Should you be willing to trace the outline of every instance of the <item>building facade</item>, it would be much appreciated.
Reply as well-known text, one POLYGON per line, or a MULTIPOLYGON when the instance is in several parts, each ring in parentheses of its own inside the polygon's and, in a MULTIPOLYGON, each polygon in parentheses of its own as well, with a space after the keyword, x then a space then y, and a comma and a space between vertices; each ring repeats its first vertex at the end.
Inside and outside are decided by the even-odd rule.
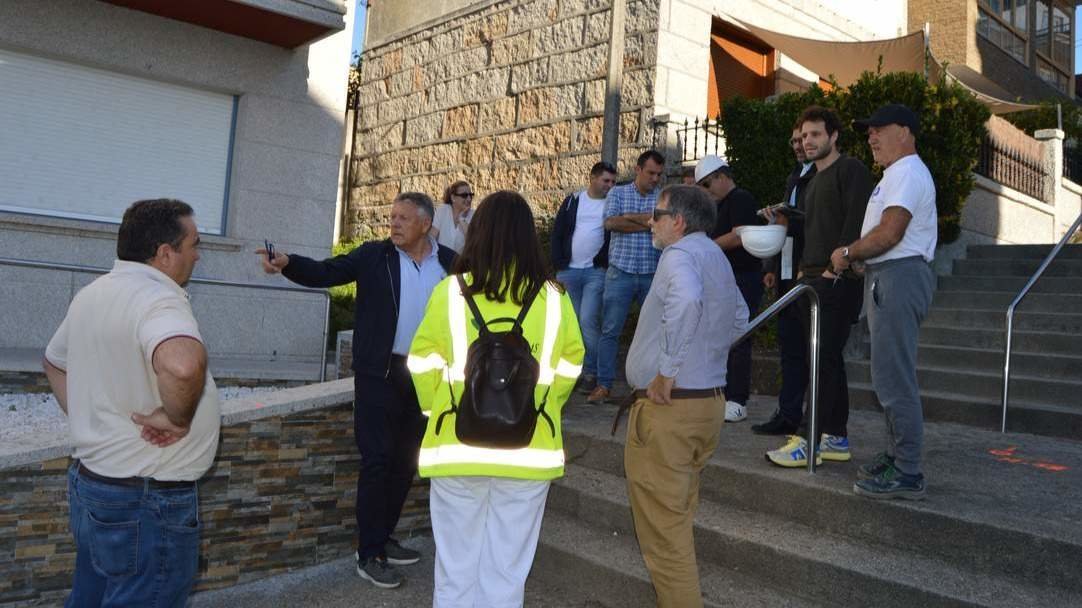
MULTIPOLYGON (((223 0, 195 3, 166 3, 132 0, 44 2, 18 0, 0 3, 0 132, 0 257, 109 268, 115 257, 116 229, 125 207, 142 198, 179 198, 193 205, 203 238, 203 255, 195 275, 232 283, 287 284, 283 278, 264 276, 252 252, 269 239, 282 250, 323 257, 332 243, 339 189, 352 15, 345 0, 223 0)), ((317 379, 325 303, 321 296, 193 284, 189 291, 216 371, 276 360, 288 377, 317 379)), ((0 353, 9 362, 23 352, 32 368, 76 291, 95 278, 90 274, 0 265, 0 353)))

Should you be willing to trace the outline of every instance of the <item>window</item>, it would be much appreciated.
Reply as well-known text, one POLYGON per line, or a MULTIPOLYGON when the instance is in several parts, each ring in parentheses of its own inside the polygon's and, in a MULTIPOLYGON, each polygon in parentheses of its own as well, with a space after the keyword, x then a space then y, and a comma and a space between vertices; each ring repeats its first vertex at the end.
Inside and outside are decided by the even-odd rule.
POLYGON ((978 13, 977 30, 979 34, 1020 62, 1026 63, 1026 33, 1025 26, 1028 7, 1026 0, 981 0, 978 13))
POLYGON ((119 223, 124 210, 137 199, 166 197, 182 199, 193 206, 200 231, 222 235, 235 113, 234 96, 190 88, 33 56, 0 50, 0 176, 0 210, 114 223, 119 223))
POLYGON ((1069 88, 1070 75, 1072 68, 1072 42, 1071 38, 1072 24, 1072 10, 1067 6, 1048 0, 1035 0, 1036 13, 1034 21, 1034 47, 1037 57, 1035 65, 1039 77, 1067 95, 1069 88))

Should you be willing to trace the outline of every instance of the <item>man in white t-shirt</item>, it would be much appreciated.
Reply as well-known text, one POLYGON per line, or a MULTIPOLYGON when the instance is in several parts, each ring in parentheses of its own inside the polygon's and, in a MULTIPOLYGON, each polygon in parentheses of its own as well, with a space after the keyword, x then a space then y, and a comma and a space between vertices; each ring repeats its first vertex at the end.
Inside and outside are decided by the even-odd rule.
POLYGON ((77 550, 74 579, 67 606, 184 606, 197 573, 201 530, 196 483, 213 464, 221 423, 217 391, 207 368, 207 354, 184 289, 199 258, 199 239, 191 206, 179 201, 163 199, 136 202, 124 214, 117 241, 117 259, 112 270, 75 294, 65 318, 47 346, 43 366, 58 403, 68 416, 73 459, 68 482, 71 527, 77 550))
POLYGON ((922 469, 923 419, 916 366, 919 327, 931 304, 936 278, 931 266, 937 242, 936 190, 930 171, 917 154, 915 140, 920 128, 918 116, 902 104, 883 105, 868 119, 854 122, 855 127, 868 132, 868 140, 876 163, 885 168, 883 177, 872 193, 866 211, 860 239, 833 252, 831 260, 836 272, 853 264, 866 266, 864 303, 871 336, 871 367, 873 387, 886 416, 886 448, 872 462, 859 467, 854 492, 870 498, 922 499, 926 493, 922 469))
POLYGON ((588 187, 567 197, 558 209, 551 235, 551 260, 559 281, 565 286, 573 303, 586 349, 582 374, 576 389, 589 394, 597 385, 597 348, 601 330, 601 313, 609 246, 610 233, 604 229, 604 212, 607 194, 615 183, 616 169, 610 163, 598 162, 591 169, 588 187))

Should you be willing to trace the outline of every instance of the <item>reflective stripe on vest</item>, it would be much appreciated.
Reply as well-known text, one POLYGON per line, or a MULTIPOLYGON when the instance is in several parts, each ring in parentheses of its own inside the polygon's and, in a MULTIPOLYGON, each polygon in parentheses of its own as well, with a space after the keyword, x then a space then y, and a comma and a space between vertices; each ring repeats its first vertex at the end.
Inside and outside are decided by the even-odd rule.
POLYGON ((564 453, 562 449, 521 448, 512 450, 483 448, 459 444, 449 444, 420 449, 419 466, 424 467, 453 464, 502 465, 535 469, 552 469, 564 466, 564 453))
MULTIPOLYGON (((541 350, 539 384, 545 386, 551 385, 556 375, 576 379, 581 371, 581 367, 561 358, 555 370, 551 365, 552 357, 562 316, 561 305, 561 293, 550 283, 546 281, 546 308, 544 333, 541 350)), ((452 342, 452 358, 450 376, 452 381, 465 382, 465 365, 468 348, 466 318, 466 302, 457 281, 452 281, 448 288, 448 311, 452 342)))
POLYGON ((431 353, 424 357, 412 354, 407 357, 407 367, 412 374, 421 374, 436 370, 443 370, 447 365, 447 361, 438 353, 431 353))

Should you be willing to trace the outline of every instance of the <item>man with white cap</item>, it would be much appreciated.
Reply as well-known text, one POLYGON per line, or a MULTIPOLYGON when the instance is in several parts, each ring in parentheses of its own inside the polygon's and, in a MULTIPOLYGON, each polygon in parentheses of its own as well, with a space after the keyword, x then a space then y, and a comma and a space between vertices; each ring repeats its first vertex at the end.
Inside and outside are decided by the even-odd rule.
MULTIPOLYGON (((709 235, 724 251, 733 271, 735 279, 749 312, 749 318, 754 317, 760 304, 763 292, 761 261, 746 251, 741 240, 735 229, 745 225, 757 225, 762 223, 757 215, 759 205, 751 193, 735 184, 731 168, 725 160, 715 155, 706 155, 696 165, 694 177, 697 184, 705 189, 715 199, 717 206, 717 220, 714 229, 709 235)), ((745 340, 731 349, 728 356, 728 377, 726 389, 726 422, 738 422, 747 418, 746 405, 750 396, 751 372, 751 340, 745 340)))
POLYGON ((878 109, 869 119, 853 122, 857 130, 866 131, 875 162, 884 167, 884 175, 872 193, 864 216, 861 238, 832 252, 831 264, 839 272, 851 266, 865 265, 865 305, 871 340, 871 381, 886 418, 886 446, 873 462, 859 467, 854 492, 865 497, 923 499, 926 487, 921 469, 923 438, 923 416, 916 371, 917 339, 921 323, 929 308, 936 281, 931 265, 937 243, 936 187, 928 169, 916 152, 915 139, 921 129, 916 114, 902 104, 888 104, 878 109))

